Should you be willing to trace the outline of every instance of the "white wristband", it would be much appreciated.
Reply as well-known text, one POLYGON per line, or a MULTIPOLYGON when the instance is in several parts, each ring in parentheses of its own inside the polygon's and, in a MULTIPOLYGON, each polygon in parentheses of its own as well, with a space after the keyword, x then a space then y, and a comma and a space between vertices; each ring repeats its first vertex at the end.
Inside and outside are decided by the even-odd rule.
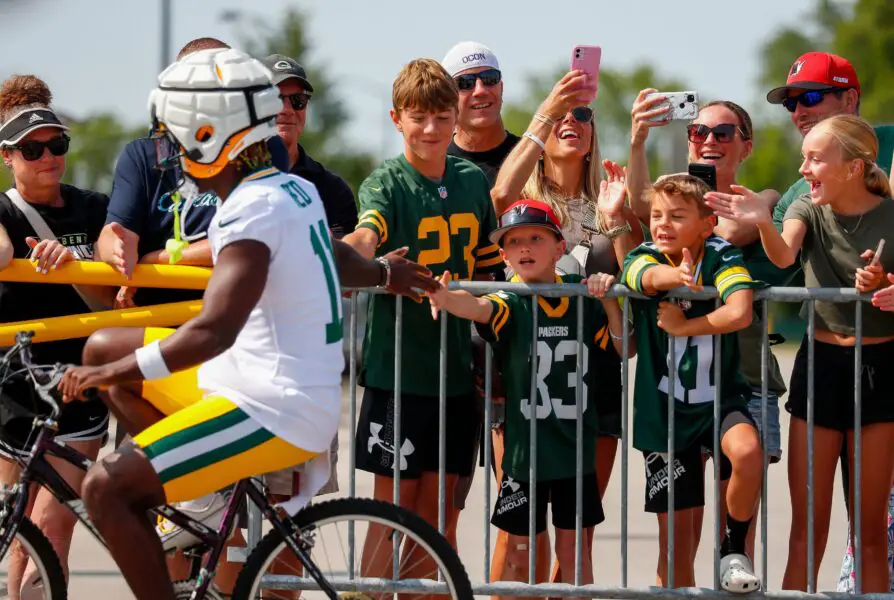
POLYGON ((539 146, 543 150, 545 151, 545 144, 543 140, 534 134, 530 132, 525 132, 522 137, 529 139, 539 146))
POLYGON ((160 341, 158 340, 136 350, 134 354, 140 370, 146 380, 162 379, 171 375, 162 355, 160 348, 160 341))

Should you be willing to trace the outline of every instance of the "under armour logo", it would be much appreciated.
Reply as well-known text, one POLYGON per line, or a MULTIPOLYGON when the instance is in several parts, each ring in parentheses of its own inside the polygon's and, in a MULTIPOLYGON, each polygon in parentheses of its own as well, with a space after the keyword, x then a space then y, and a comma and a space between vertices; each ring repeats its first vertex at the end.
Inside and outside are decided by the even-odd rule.
MULTIPOLYGON (((382 451, 388 454, 395 455, 394 446, 386 442, 379 436, 384 425, 372 422, 370 422, 370 438, 368 441, 368 453, 371 453, 374 446, 378 446, 382 451)), ((405 439, 399 450, 399 463, 401 471, 406 470, 408 466, 406 457, 410 455, 415 451, 415 447, 409 439, 405 439)))
POLYGON ((39 114, 35 113, 29 118, 29 124, 32 124, 39 121, 42 121, 43 119, 39 114))
POLYGON ((506 480, 501 483, 501 489, 505 489, 508 487, 510 488, 510 492, 513 493, 517 492, 521 487, 511 476, 507 476, 506 480))

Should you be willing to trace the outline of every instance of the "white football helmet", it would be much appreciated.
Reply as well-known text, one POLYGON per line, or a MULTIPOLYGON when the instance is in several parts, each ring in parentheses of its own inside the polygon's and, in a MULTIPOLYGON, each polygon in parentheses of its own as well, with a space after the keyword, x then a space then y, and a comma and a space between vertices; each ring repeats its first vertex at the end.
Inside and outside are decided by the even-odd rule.
POLYGON ((251 145, 276 135, 275 117, 282 107, 278 88, 272 84, 272 74, 261 62, 236 49, 209 49, 195 52, 170 65, 158 77, 158 87, 150 93, 149 106, 155 130, 170 135, 179 147, 180 159, 184 172, 194 178, 203 179, 215 176, 244 150, 251 145))

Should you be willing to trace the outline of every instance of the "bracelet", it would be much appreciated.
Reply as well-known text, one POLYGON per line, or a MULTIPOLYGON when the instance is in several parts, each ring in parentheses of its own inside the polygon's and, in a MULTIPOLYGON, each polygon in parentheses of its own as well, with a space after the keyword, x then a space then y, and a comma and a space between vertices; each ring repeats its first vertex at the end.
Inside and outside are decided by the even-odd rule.
POLYGON ((386 288, 389 287, 391 280, 391 267, 390 263, 383 255, 374 259, 376 263, 378 263, 382 271, 382 276, 378 287, 386 288))
POLYGON ((134 353, 138 366, 145 380, 161 379, 170 376, 171 373, 165 362, 160 349, 160 339, 138 349, 134 353))
POLYGON ((557 124, 555 120, 539 112, 534 114, 533 118, 551 127, 557 124))
MULTIPOLYGON (((611 338, 615 340, 621 341, 623 338, 623 336, 617 336, 612 332, 610 328, 608 328, 608 331, 611 338)), ((633 327, 631 326, 628 330, 628 337, 632 335, 635 331, 633 327)))
POLYGON ((541 150, 545 151, 545 144, 543 140, 534 134, 530 132, 525 132, 522 137, 529 139, 539 146, 541 150))
POLYGON ((632 228, 629 222, 625 222, 624 225, 611 228, 602 232, 604 236, 611 240, 625 233, 632 232, 632 228))

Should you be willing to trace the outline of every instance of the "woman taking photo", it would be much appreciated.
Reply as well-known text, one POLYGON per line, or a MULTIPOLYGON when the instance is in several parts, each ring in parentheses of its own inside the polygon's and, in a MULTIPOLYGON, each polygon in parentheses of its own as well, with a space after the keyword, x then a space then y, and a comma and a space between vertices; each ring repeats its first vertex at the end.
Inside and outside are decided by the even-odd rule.
MULTIPOLYGON (((721 216, 745 224, 757 225, 768 258, 783 269, 800 257, 807 287, 853 288, 868 293, 890 284, 884 277, 884 268, 894 264, 894 248, 887 246, 877 262, 872 261, 880 240, 894 228, 894 208, 888 176, 877 166, 878 141, 872 128, 858 116, 833 116, 817 124, 803 139, 801 173, 810 185, 810 195, 794 202, 786 213, 781 234, 774 226, 766 205, 753 195, 714 199, 709 203, 721 216)), ((854 473, 854 356, 856 341, 854 305, 815 301, 814 400, 814 452, 807 457, 807 404, 808 346, 806 337, 795 359, 786 409, 791 413, 788 468, 792 513, 788 560, 783 582, 784 589, 807 590, 807 522, 814 519, 814 579, 818 572, 827 541, 835 472, 842 442, 847 443, 848 473, 854 473), (807 459, 811 459, 814 472, 814 515, 808 514, 807 459)), ((887 512, 894 458, 894 380, 889 373, 894 355, 894 314, 866 305, 862 311, 862 409, 860 417, 862 442, 861 514, 862 592, 890 592, 887 552, 887 512)), ((852 524, 856 502, 851 480, 848 505, 852 524)))
MULTIPOLYGON (((68 129, 50 107, 52 96, 45 83, 33 75, 16 75, 0 84, 0 154, 14 181, 14 188, 0 192, 0 261, 6 247, 12 249, 12 258, 30 258, 38 272, 47 273, 73 260, 92 260, 93 245, 105 221, 107 196, 62 184, 69 144, 68 129)), ((91 307, 111 306, 114 289, 79 286, 0 282, 0 314, 5 322, 40 319, 90 312, 91 307)), ((101 401, 66 404, 59 420, 60 428, 57 438, 94 460, 108 429, 108 411, 101 401)), ((55 548, 67 575, 67 559, 76 518, 44 489, 34 487, 29 515, 55 548)), ((31 419, 21 418, 3 424, 0 441, 0 479, 5 485, 17 481, 19 469, 14 461, 31 430, 31 419)), ((33 360, 39 364, 67 363, 80 364, 85 339, 37 343, 33 348, 33 360)), ((36 584, 37 574, 31 571, 23 577, 27 558, 22 548, 15 546, 10 561, 9 590, 23 591, 36 584)), ((34 410, 28 383, 4 386, 3 395, 34 410)), ((70 465, 56 461, 53 465, 74 489, 80 489, 84 473, 70 465)))

